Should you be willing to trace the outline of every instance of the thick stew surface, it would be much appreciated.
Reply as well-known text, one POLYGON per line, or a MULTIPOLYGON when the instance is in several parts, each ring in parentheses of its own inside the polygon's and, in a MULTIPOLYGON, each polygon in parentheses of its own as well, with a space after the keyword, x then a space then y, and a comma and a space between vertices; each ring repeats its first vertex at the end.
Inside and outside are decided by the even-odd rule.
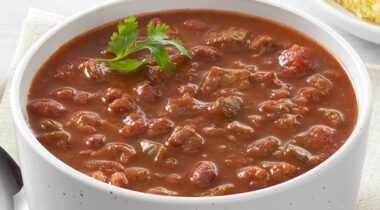
MULTIPOLYGON (((75 38, 60 48, 41 68, 36 75, 30 88, 27 107, 28 121, 39 141, 53 154, 68 165, 100 181, 128 189, 155 194, 177 196, 215 196, 253 191, 287 181, 315 167, 329 157, 344 144, 355 126, 357 115, 357 103, 351 82, 344 69, 337 59, 318 44, 304 35, 285 26, 261 18, 223 11, 188 10, 184 11, 168 11, 136 16, 142 32, 149 22, 169 24, 170 35, 182 39, 184 46, 193 53, 192 60, 177 52, 175 48, 167 47, 171 55, 170 60, 176 64, 176 71, 160 70, 154 60, 131 73, 122 73, 110 70, 108 65, 93 59, 98 58, 107 58, 115 56, 107 49, 110 36, 116 29, 117 22, 102 26, 75 38)), ((131 56, 135 58, 148 58, 151 54, 141 51, 131 56)))

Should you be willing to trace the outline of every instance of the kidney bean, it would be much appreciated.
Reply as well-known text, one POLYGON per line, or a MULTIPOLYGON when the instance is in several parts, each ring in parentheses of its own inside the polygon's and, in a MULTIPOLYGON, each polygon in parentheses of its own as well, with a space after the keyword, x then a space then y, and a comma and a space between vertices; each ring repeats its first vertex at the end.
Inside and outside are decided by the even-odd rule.
POLYGON ((120 172, 115 172, 111 177, 109 183, 112 185, 125 188, 126 187, 128 186, 128 180, 125 175, 124 173, 120 172))
POLYGON ((102 100, 107 103, 110 103, 117 99, 121 98, 123 96, 123 92, 120 89, 111 87, 105 90, 103 95, 102 100))
POLYGON ((201 196, 206 196, 210 197, 215 196, 220 196, 224 195, 231 194, 233 190, 236 187, 232 184, 223 184, 211 189, 206 191, 207 192, 201 193, 201 196))
POLYGON ((91 148, 92 149, 97 149, 101 148, 104 144, 106 140, 106 137, 104 135, 100 134, 95 134, 93 135, 92 135, 86 138, 85 144, 91 148))
POLYGON ((188 19, 190 20, 186 20, 183 24, 186 28, 193 30, 203 30, 207 28, 208 28, 208 27, 207 23, 204 22, 199 20, 193 19, 188 19))
POLYGON ((132 181, 149 181, 151 178, 150 171, 147 169, 139 167, 130 167, 132 168, 127 168, 124 172, 127 178, 132 181))
POLYGON ((237 176, 242 182, 246 183, 253 189, 259 189, 267 186, 268 183, 270 179, 268 172, 266 170, 256 166, 250 166, 240 170, 237 175, 237 176))
POLYGON ((165 118, 159 118, 154 120, 150 123, 147 131, 147 135, 151 137, 154 137, 159 136, 165 134, 169 132, 173 129, 174 125, 174 124, 169 118, 163 117, 165 118))
POLYGON ((97 170, 107 174, 112 174, 119 171, 119 172, 124 170, 124 166, 118 162, 106 160, 92 160, 85 162, 84 166, 89 169, 93 170, 97 170))
POLYGON ((218 171, 216 166, 213 162, 209 161, 202 161, 196 164, 196 165, 191 172, 189 178, 191 183, 195 186, 200 188, 204 188, 210 186, 217 179, 218 175, 218 171))
POLYGON ((64 106, 56 101, 55 101, 51 99, 35 99, 37 100, 33 100, 28 103, 27 108, 34 114, 46 117, 62 117, 66 112, 66 110, 64 106))
POLYGON ((223 54, 222 51, 216 48, 208 46, 196 46, 191 49, 194 58, 207 61, 215 61, 220 60, 223 54))

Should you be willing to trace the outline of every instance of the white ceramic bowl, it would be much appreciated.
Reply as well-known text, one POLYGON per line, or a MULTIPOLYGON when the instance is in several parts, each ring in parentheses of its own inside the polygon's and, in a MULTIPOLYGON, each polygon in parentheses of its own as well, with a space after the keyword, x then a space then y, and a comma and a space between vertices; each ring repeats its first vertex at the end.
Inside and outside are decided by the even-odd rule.
POLYGON ((361 19, 355 15, 333 0, 313 0, 314 4, 315 4, 313 14, 318 17, 322 18, 323 20, 336 26, 358 37, 363 39, 380 45, 380 24, 373 23, 364 19, 361 19))
POLYGON ((15 124, 18 147, 27 200, 31 210, 102 210, 106 209, 119 210, 180 210, 236 210, 265 209, 276 210, 299 209, 304 210, 353 209, 358 190, 362 169, 371 110, 371 90, 369 78, 365 68, 359 57, 350 46, 339 35, 322 23, 302 12, 263 0, 254 1, 250 0, 236 0, 232 1, 222 0, 126 0, 111 2, 88 10, 68 19, 49 32, 32 47, 20 63, 14 78, 11 90, 11 102, 12 112, 15 124), (181 197, 167 197, 142 193, 115 187, 95 180, 75 170, 62 162, 47 151, 36 139, 26 123, 26 114, 25 110, 28 90, 32 79, 36 72, 49 56, 63 44, 79 34, 110 21, 127 16, 145 12, 180 8, 201 8, 229 10, 265 17, 286 24, 307 34, 325 46, 340 59, 345 66, 353 82, 359 103, 359 116, 356 128, 346 143, 329 159, 314 169, 302 175, 284 183, 264 189, 247 193, 217 197, 201 197, 197 198, 181 197))

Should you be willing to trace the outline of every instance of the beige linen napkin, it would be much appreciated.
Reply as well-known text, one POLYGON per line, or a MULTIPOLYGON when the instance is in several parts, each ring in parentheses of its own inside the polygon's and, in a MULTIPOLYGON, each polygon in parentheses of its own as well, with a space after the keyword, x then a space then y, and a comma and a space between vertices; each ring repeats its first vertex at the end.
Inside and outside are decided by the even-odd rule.
POLYGON ((16 51, 14 58, 3 80, 0 84, 0 144, 5 150, 9 152, 14 159, 18 160, 17 150, 15 140, 14 132, 12 124, 12 119, 10 111, 9 96, 9 90, 11 79, 16 68, 21 59, 26 52, 32 45, 35 42, 45 33, 56 25, 63 20, 63 17, 55 14, 50 13, 35 9, 30 9, 26 18, 23 23, 19 42, 16 51))
MULTIPOLYGON (((0 84, 0 96, 1 100, 0 107, 0 145, 8 151, 16 160, 18 159, 11 114, 10 115, 9 94, 9 87, 13 73, 23 55, 30 47, 34 42, 50 29, 63 20, 62 16, 57 15, 34 9, 31 9, 23 24, 22 31, 15 57, 8 71, 4 84, 0 84)), ((359 194, 356 209, 361 210, 380 210, 380 169, 379 165, 380 161, 380 85, 380 66, 368 65, 368 69, 372 82, 374 97, 374 109, 372 117, 372 121, 370 127, 369 143, 365 165, 359 194)))

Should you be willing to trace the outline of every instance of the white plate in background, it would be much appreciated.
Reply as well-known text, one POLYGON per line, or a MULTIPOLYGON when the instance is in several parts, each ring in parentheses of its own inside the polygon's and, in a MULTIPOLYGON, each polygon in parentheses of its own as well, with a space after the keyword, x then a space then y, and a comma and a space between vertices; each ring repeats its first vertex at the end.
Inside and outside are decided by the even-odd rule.
POLYGON ((312 2, 316 6, 311 10, 315 11, 313 15, 346 31, 365 40, 378 44, 380 44, 380 24, 373 23, 364 19, 358 17, 333 0, 313 0, 312 2))

